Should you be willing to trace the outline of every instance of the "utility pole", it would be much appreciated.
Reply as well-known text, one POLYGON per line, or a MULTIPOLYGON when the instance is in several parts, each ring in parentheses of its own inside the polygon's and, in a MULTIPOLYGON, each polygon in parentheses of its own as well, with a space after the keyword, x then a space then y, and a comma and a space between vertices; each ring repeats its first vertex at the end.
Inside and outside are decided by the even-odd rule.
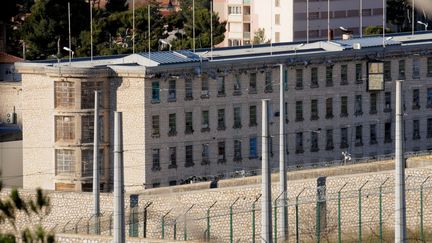
POLYGON ((133 52, 134 55, 135 51, 135 0, 133 0, 133 4, 132 2, 133 8, 133 21, 132 34, 132 38, 133 52))
POLYGON ((328 41, 330 41, 331 37, 330 22, 330 0, 328 0, 327 3, 327 20, 328 36, 328 41))
POLYGON ((94 205, 93 210, 94 208, 95 229, 95 233, 98 234, 100 233, 99 223, 100 209, 100 177, 99 179, 100 172, 98 155, 99 149, 99 122, 99 108, 98 95, 98 91, 95 91, 95 97, 94 104, 95 102, 94 115, 94 133, 93 156, 93 193, 94 205))
POLYGON ((363 36, 363 0, 360 0, 360 7, 359 5, 360 9, 359 11, 360 19, 360 38, 364 37, 363 36))
POLYGON ((412 35, 416 34, 415 33, 415 0, 412 0, 412 35))
POLYGON ((123 149, 122 126, 122 112, 115 112, 114 115, 114 239, 114 243, 125 243, 125 228, 124 205, 124 188, 123 165, 123 149))
POLYGON ((195 54, 195 0, 193 0, 193 4, 192 8, 194 9, 192 9, 193 17, 192 15, 193 19, 193 51, 195 54))
POLYGON ((68 2, 68 28, 69 44, 69 66, 71 63, 71 56, 72 52, 71 49, 72 51, 71 44, 71 28, 70 11, 70 2, 68 2))
POLYGON ((401 90, 402 88, 402 81, 397 79, 396 84, 396 95, 395 134, 395 201, 395 242, 407 242, 406 231, 406 213, 405 190, 405 162, 403 152, 403 142, 402 138, 403 134, 403 123, 402 100, 401 90))
POLYGON ((150 2, 148 5, 148 57, 150 61, 151 59, 151 21, 150 17, 151 19, 150 10, 150 2))
POLYGON ((262 102, 262 186, 261 190, 262 190, 261 208, 262 212, 261 228, 261 238, 263 243, 272 243, 272 226, 271 203, 272 203, 271 196, 271 182, 269 164, 269 115, 269 99, 263 99, 262 102))
POLYGON ((386 24, 386 0, 383 0, 383 19, 382 17, 383 25, 383 35, 382 37, 383 41, 382 39, 383 43, 383 47, 385 47, 385 43, 386 39, 385 41, 386 24))
POLYGON ((210 30, 211 34, 210 38, 211 46, 210 45, 211 51, 211 60, 213 60, 213 0, 210 0, 210 30))
POLYGON ((307 27, 306 30, 307 28, 306 39, 307 39, 306 43, 309 43, 309 0, 306 0, 306 16, 307 14, 306 19, 307 17, 306 22, 307 27))
POLYGON ((92 17, 93 15, 92 10, 93 6, 92 1, 94 0, 89 0, 90 12, 90 35, 91 49, 90 51, 91 61, 93 61, 93 26, 92 28, 93 24, 92 17))
POLYGON ((285 89, 284 84, 284 65, 279 63, 280 71, 280 106, 279 104, 280 109, 279 116, 280 120, 279 139, 279 160, 280 181, 279 192, 281 196, 279 205, 281 205, 280 211, 281 227, 280 225, 281 231, 281 240, 283 243, 286 239, 286 234, 288 225, 287 222, 287 181, 285 155, 285 110, 284 93, 285 89))

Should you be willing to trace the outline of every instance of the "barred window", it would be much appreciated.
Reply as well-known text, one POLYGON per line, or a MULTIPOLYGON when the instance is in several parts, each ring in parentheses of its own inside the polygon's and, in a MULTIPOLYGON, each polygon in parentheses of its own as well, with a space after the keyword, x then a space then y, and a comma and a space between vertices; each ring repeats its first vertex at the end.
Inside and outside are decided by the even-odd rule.
POLYGON ((56 151, 56 175, 67 174, 71 174, 75 172, 75 155, 74 150, 67 150, 59 149, 57 150, 56 151))
POLYGON ((72 116, 57 116, 55 117, 56 131, 56 141, 72 140, 75 139, 75 118, 72 116))
MULTIPOLYGON (((83 150, 81 151, 81 155, 82 161, 81 159, 82 167, 82 176, 92 176, 93 174, 93 150, 83 150)), ((103 156, 103 150, 99 150, 98 156, 99 168, 99 175, 102 175, 104 171, 103 156)))
POLYGON ((75 106, 75 87, 73 82, 55 82, 55 107, 57 108, 61 107, 62 108, 71 108, 75 106))
MULTIPOLYGON (((93 109, 94 107, 95 91, 101 91, 102 83, 103 82, 82 82, 81 85, 81 108, 84 109, 93 109)), ((98 101, 100 105, 100 103, 102 95, 98 95, 98 101)))

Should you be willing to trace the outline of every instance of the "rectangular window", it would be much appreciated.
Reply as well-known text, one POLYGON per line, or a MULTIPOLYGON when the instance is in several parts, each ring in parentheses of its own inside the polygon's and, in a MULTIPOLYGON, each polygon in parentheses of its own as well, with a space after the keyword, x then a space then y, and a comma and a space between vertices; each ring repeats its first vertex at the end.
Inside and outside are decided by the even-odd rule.
POLYGON ((168 168, 170 169, 173 168, 177 168, 177 158, 176 147, 169 147, 169 164, 168 168))
POLYGON ((370 142, 369 142, 371 145, 376 144, 378 143, 377 138, 376 124, 371 124, 370 127, 370 142))
POLYGON ((350 147, 349 146, 348 141, 348 128, 341 128, 341 136, 340 147, 341 149, 346 148, 350 147))
POLYGON ((419 140, 420 138, 420 121, 418 120, 413 120, 413 140, 419 140))
POLYGON ((241 122, 241 107, 234 107, 234 123, 233 128, 236 129, 240 128, 242 127, 241 122))
POLYGON ((432 118, 428 118, 427 121, 427 138, 432 138, 432 118))
POLYGON ((413 110, 417 110, 420 109, 420 99, 419 94, 420 96, 419 89, 414 89, 412 95, 413 95, 412 100, 412 108, 413 110))
POLYGON ((185 100, 193 100, 193 88, 192 79, 186 78, 185 81, 185 100))
POLYGON ((209 111, 207 110, 203 111, 202 112, 202 117, 201 115, 202 121, 201 119, 202 123, 201 132, 208 132, 210 131, 209 118, 209 111))
POLYGON ((333 118, 333 98, 327 98, 326 101, 326 119, 330 119, 333 118))
POLYGON ((257 137, 251 137, 249 140, 249 159, 254 159, 258 158, 257 143, 257 137))
POLYGON ((427 91, 427 108, 432 108, 432 88, 428 88, 427 91))
POLYGON ((362 63, 357 63, 356 66, 356 74, 355 72, 356 78, 356 82, 357 84, 361 84, 363 82, 362 69, 362 63))
POLYGON ((384 64, 384 81, 392 81, 391 68, 391 61, 385 61, 384 64))
POLYGON ((191 112, 185 112, 185 134, 192 134, 194 132, 193 127, 193 113, 191 112))
POLYGON ((251 105, 249 108, 249 125, 250 127, 254 127, 257 126, 257 106, 255 105, 251 105))
POLYGON ((404 80, 405 80, 405 60, 403 59, 401 60, 399 60, 399 79, 404 80))
POLYGON ((235 139, 234 142, 234 156, 233 160, 237 162, 242 160, 241 145, 241 140, 237 139, 235 139))
POLYGON ((93 142, 94 134, 94 117, 92 116, 82 116, 81 119, 81 142, 84 143, 91 143, 93 142))
POLYGON ((341 78, 340 85, 347 85, 348 83, 348 65, 344 64, 345 65, 341 65, 341 73, 340 80, 341 78))
POLYGON ((376 114, 377 112, 377 93, 373 92, 375 93, 370 93, 370 109, 369 113, 372 114, 376 114))
POLYGON ((326 132, 326 150, 332 150, 334 149, 333 138, 333 129, 327 129, 326 132))
POLYGON ((319 119, 318 110, 318 100, 314 99, 315 100, 311 100, 311 120, 317 120, 319 119))
POLYGON ((315 152, 319 151, 318 140, 318 135, 319 133, 315 131, 312 131, 311 134, 311 152, 315 152))
POLYGON ((70 108, 75 106, 75 87, 73 82, 55 82, 55 107, 58 108, 70 108))
POLYGON ((160 101, 160 85, 158 81, 153 81, 152 84, 152 103, 159 103, 160 101))
POLYGON ((157 171, 161 170, 160 163, 160 149, 153 149, 152 152, 152 169, 153 171, 157 171))
MULTIPOLYGON (((81 170, 82 174, 83 177, 92 176, 93 174, 93 150, 81 150, 81 162, 82 166, 81 170)), ((99 174, 103 173, 104 169, 103 168, 103 150, 100 150, 98 155, 99 169, 99 174)))
POLYGON ((234 77, 234 88, 233 95, 241 95, 242 91, 241 93, 241 75, 239 74, 235 74, 234 77))
POLYGON ((55 118, 56 132, 56 141, 67 141, 74 140, 75 138, 75 118, 72 116, 56 116, 55 118))
POLYGON ((303 89, 303 69, 296 69, 296 89, 303 89))
POLYGON ((201 79, 201 98, 209 98, 209 85, 208 78, 204 76, 201 79))
POLYGON ((253 94, 257 93, 257 73, 250 73, 249 88, 249 93, 253 94))
POLYGON ((432 77, 432 57, 428 57, 427 60, 427 75, 428 77, 432 77))
MULTIPOLYGON (((95 100, 95 91, 99 91, 101 90, 102 82, 82 82, 81 85, 81 108, 84 109, 92 109, 94 108, 95 100)), ((101 95, 99 95, 99 104, 102 99, 100 99, 101 95)))
POLYGON ((152 136, 155 137, 159 137, 160 135, 160 127, 159 120, 160 122, 159 115, 153 115, 152 118, 152 136))
POLYGON ((360 126, 356 126, 355 131, 356 131, 355 136, 355 146, 363 146, 363 136, 362 131, 363 133, 362 125, 358 125, 360 126))
POLYGON ((413 58, 412 61, 412 78, 415 79, 420 79, 420 62, 419 58, 413 58))
POLYGON ((273 91, 272 82, 273 82, 272 77, 272 70, 267 70, 265 73, 265 92, 268 93, 273 91))
POLYGON ((219 143, 218 141, 218 163, 225 163, 226 161, 225 144, 225 142, 224 141, 220 141, 219 143))
POLYGON ((169 80, 169 84, 168 97, 168 102, 171 102, 176 101, 176 80, 169 80))
POLYGON ((280 25, 280 14, 275 14, 275 25, 280 25))
POLYGON ((362 95, 356 95, 355 98, 355 116, 361 116, 363 114, 362 107, 362 95))
POLYGON ((225 130, 225 109, 218 109, 218 128, 216 129, 221 130, 225 130))
POLYGON ((192 145, 189 145, 185 146, 185 167, 189 167, 194 166, 193 153, 193 147, 192 145))
POLYGON ((206 165, 210 164, 209 149, 209 144, 202 144, 202 160, 201 165, 206 165))
POLYGON ((390 143, 392 142, 391 133, 391 124, 392 123, 388 122, 386 124, 385 122, 384 138, 384 143, 390 143))
POLYGON ((296 101, 296 121, 303 121, 303 102, 301 101, 296 101))
POLYGON ((225 96, 225 77, 223 76, 219 76, 217 79, 218 95, 219 96, 225 96))
POLYGON ((391 104, 391 92, 385 92, 384 103, 384 112, 391 112, 392 109, 391 104))
POLYGON ((242 11, 242 7, 240 6, 228 6, 228 14, 231 15, 239 15, 242 13, 241 9, 242 11))
POLYGON ((318 78, 318 69, 317 67, 313 67, 312 69, 311 67, 311 83, 310 87, 312 88, 316 88, 319 87, 318 78))
POLYGON ((296 135, 296 154, 302 153, 304 152, 303 145, 303 133, 301 132, 297 132, 296 135))
POLYGON ((56 152, 56 175, 66 174, 70 174, 75 173, 75 155, 74 150, 69 150, 57 149, 56 152))
POLYGON ((288 91, 288 70, 286 69, 284 69, 283 76, 284 90, 287 91, 288 91))
POLYGON ((341 112, 340 117, 347 117, 348 115, 348 97, 346 96, 342 96, 341 99, 341 112))
POLYGON ((173 114, 169 114, 169 128, 168 135, 171 136, 176 136, 177 133, 176 128, 176 113, 171 113, 173 114))
POLYGON ((326 87, 332 87, 333 85, 333 66, 326 66, 326 87))

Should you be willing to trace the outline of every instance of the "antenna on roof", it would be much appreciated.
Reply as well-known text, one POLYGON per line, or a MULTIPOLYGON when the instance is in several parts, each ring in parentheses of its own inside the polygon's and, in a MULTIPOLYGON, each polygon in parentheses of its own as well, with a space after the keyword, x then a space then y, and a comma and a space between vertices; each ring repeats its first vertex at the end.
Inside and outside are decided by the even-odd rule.
POLYGON ((148 5, 148 58, 151 59, 151 27, 150 22, 151 24, 150 16, 151 18, 150 13, 150 2, 148 5))

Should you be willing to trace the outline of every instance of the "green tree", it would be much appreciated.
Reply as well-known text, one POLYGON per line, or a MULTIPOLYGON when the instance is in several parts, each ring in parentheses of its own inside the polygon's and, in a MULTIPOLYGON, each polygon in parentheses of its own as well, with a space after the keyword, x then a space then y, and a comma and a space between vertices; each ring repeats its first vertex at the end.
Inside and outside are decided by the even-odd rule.
POLYGON ((257 45, 258 44, 262 44, 266 42, 265 39, 265 29, 261 28, 259 28, 255 33, 254 31, 253 44, 257 45))
MULTIPOLYGON (((54 242, 54 234, 45 231, 42 225, 42 219, 50 213, 50 202, 48 196, 43 193, 41 189, 37 189, 35 199, 24 200, 20 195, 17 189, 12 189, 8 196, 4 198, 0 198, 0 223, 7 222, 14 232, 5 232, 0 229, 0 242, 11 243, 16 243, 16 236, 20 236, 23 243, 24 242, 54 242), (26 217, 26 221, 31 223, 20 229, 16 222, 22 217, 26 217), (37 220, 34 222, 35 217, 37 220)), ((0 181, 0 192, 2 190, 0 181)))
POLYGON ((409 27, 407 25, 408 22, 407 9, 410 8, 409 3, 405 0, 387 0, 387 11, 386 9, 387 17, 387 22, 395 26, 397 32, 406 31, 409 27))
POLYGON ((128 5, 127 0, 108 0, 106 4, 106 9, 107 11, 112 13, 117 12, 122 12, 127 10, 128 9, 128 5))
POLYGON ((60 37, 61 42, 61 46, 68 46, 68 2, 70 2, 71 8, 71 21, 72 49, 79 53, 78 38, 82 30, 89 30, 89 17, 88 4, 83 0, 76 0, 72 1, 68 0, 37 0, 31 9, 31 14, 24 23, 21 30, 21 38, 25 40, 28 49, 27 56, 31 59, 44 59, 52 55, 57 53, 57 41, 60 37))
MULTIPOLYGON (((368 26, 364 31, 364 35, 378 35, 383 33, 383 29, 382 26, 368 26)), ((386 28, 386 33, 391 33, 392 31, 388 28, 386 28)))

